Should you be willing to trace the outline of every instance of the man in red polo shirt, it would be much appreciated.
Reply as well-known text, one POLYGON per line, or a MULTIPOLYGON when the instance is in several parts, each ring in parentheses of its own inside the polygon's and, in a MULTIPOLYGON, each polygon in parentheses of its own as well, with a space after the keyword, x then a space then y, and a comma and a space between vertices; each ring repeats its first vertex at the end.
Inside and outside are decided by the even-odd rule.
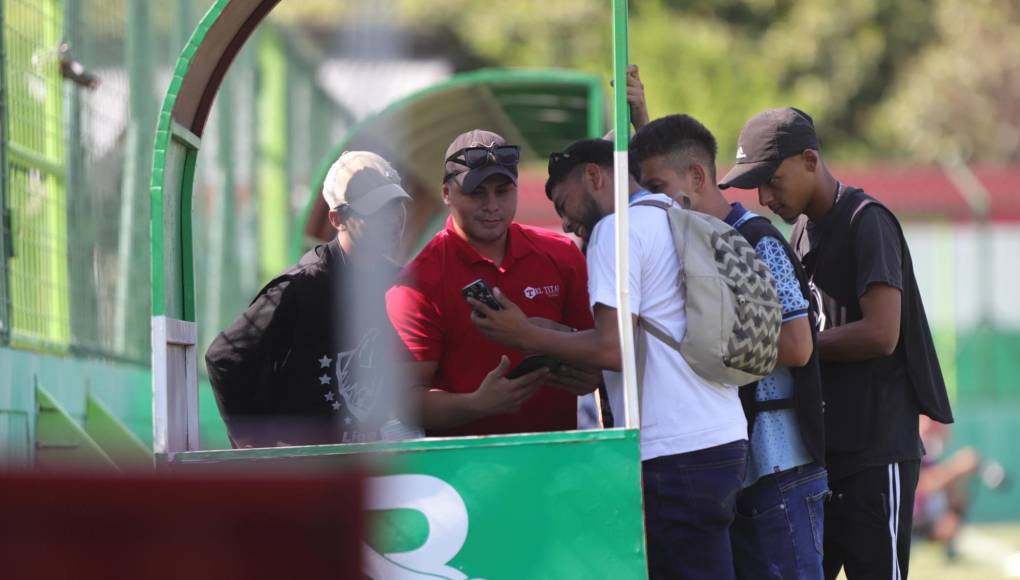
POLYGON ((594 391, 601 378, 597 372, 563 366, 554 373, 544 368, 515 379, 506 379, 505 374, 522 360, 525 354, 486 339, 471 321, 471 307, 462 295, 462 288, 480 278, 518 303, 528 316, 577 329, 590 329, 593 320, 588 306, 586 265, 583 255, 568 237, 513 222, 517 204, 517 167, 520 149, 493 132, 474 130, 458 136, 448 148, 444 164, 443 201, 451 209, 447 224, 403 271, 398 284, 387 293, 387 309, 392 322, 414 358, 413 371, 417 383, 424 386, 420 403, 423 426, 431 435, 478 435, 575 429, 577 425, 577 396, 594 391))

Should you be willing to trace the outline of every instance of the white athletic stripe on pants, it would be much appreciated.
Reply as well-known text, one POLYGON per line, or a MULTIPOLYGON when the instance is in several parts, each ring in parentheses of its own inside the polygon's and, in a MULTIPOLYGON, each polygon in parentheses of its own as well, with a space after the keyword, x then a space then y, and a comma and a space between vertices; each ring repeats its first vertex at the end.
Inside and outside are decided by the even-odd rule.
POLYGON ((900 580, 902 578, 898 561, 898 538, 900 491, 899 464, 896 463, 888 465, 888 471, 889 483, 888 481, 889 527, 891 540, 892 558, 892 580, 900 580))

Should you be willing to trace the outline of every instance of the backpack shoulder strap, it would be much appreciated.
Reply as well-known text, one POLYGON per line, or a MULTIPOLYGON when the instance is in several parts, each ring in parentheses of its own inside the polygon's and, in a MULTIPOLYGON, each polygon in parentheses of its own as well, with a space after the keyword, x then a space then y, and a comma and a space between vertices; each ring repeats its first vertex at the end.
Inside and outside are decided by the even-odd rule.
POLYGON ((681 343, 673 338, 665 329, 645 317, 638 317, 638 323, 639 329, 647 332, 679 353, 681 348, 681 343))
POLYGON ((754 249, 762 238, 769 236, 783 240, 782 234, 778 232, 769 220, 762 216, 756 216, 742 222, 735 228, 754 249))
POLYGON ((857 217, 864 208, 876 202, 871 199, 867 199, 862 200, 859 204, 854 210, 851 216, 850 222, 853 224, 857 217))
POLYGON ((637 335, 635 335, 637 372, 637 394, 639 410, 643 395, 643 386, 648 354, 648 334, 652 335, 679 353, 681 345, 662 328, 645 317, 638 316, 637 335))
MULTIPOLYGON (((648 353, 648 342, 647 335, 651 334, 679 352, 680 344, 671 337, 668 333, 645 317, 638 316, 638 320, 636 341, 637 385, 638 403, 639 407, 643 396, 643 385, 648 353)), ((655 207, 668 212, 674 206, 660 200, 643 199, 634 203, 630 206, 644 206, 655 207)))
POLYGON ((646 200, 637 201, 630 205, 635 206, 646 206, 657 207, 661 209, 666 210, 670 209, 672 206, 665 202, 658 200, 654 200, 644 199, 646 200))

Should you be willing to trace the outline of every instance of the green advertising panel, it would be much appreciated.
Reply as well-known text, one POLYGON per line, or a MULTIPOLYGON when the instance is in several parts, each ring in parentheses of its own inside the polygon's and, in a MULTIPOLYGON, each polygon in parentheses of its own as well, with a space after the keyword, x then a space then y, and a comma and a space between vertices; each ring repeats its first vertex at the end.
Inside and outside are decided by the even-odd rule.
POLYGON ((169 466, 175 471, 282 471, 361 468, 371 473, 367 508, 372 514, 374 538, 365 549, 364 573, 371 579, 498 579, 646 578, 638 440, 638 430, 596 431, 428 440, 360 445, 303 447, 179 453, 169 466))

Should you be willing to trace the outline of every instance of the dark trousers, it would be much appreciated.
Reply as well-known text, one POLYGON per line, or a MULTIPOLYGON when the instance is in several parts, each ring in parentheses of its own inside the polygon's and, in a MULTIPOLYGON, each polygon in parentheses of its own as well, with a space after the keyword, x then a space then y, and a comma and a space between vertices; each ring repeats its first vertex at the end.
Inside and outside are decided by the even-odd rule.
POLYGON ((730 532, 737 577, 741 580, 821 580, 823 576, 822 557, 825 501, 829 493, 826 469, 815 465, 794 468, 761 478, 753 485, 741 491, 737 499, 736 518, 730 532))
POLYGON ((642 463, 644 502, 650 578, 676 580, 688 579, 731 580, 735 578, 729 530, 734 518, 735 502, 745 474, 748 444, 743 440, 693 452, 655 458, 642 463))
POLYGON ((921 462, 914 460, 873 467, 829 483, 833 494, 825 512, 824 555, 824 570, 827 579, 835 579, 842 567, 848 580, 875 579, 906 580, 908 570, 914 497, 921 462))

